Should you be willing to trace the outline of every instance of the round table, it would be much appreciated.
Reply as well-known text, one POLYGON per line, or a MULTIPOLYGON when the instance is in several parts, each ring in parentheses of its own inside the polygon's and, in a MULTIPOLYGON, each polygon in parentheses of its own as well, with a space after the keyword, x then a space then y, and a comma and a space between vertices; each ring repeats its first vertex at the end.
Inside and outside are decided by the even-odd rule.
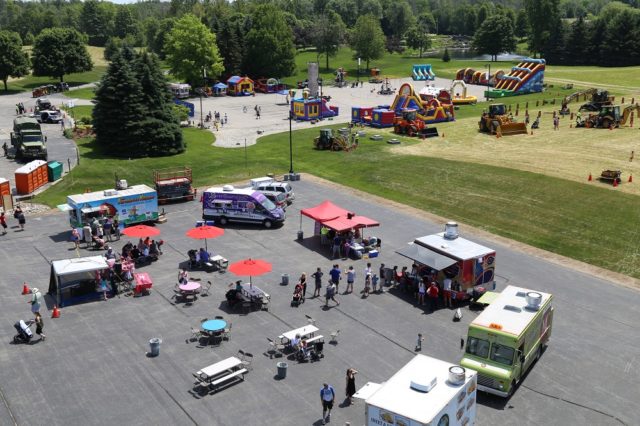
POLYGON ((194 292, 200 289, 202 285, 198 282, 194 282, 190 281, 185 284, 180 284, 179 287, 180 291, 185 292, 194 292))
POLYGON ((201 326, 204 331, 209 332, 216 332, 223 331, 227 325, 226 321, 218 319, 214 319, 212 320, 208 320, 204 322, 203 322, 201 326))

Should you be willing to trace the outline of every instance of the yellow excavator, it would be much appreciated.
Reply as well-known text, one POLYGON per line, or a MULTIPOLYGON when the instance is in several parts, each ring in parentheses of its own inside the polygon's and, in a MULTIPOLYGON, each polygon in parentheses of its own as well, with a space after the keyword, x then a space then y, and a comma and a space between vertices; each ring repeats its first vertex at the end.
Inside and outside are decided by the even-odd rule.
POLYGON ((528 134, 526 123, 516 122, 507 113, 505 104, 491 104, 489 107, 488 112, 484 111, 479 122, 479 131, 487 133, 494 134, 501 136, 520 134, 528 134))
POLYGON ((575 100, 578 100, 582 97, 590 96, 592 100, 580 106, 579 111, 584 111, 597 112, 604 106, 612 104, 615 98, 609 95, 608 91, 594 88, 590 88, 584 90, 578 91, 564 97, 561 104, 561 108, 559 112, 562 115, 566 115, 570 113, 568 106, 569 103, 575 100))
POLYGON ((622 116, 620 120, 619 125, 626 125, 627 121, 629 118, 632 112, 636 111, 636 118, 637 116, 639 120, 640 118, 640 104, 636 103, 637 104, 630 105, 625 108, 622 113, 622 116))

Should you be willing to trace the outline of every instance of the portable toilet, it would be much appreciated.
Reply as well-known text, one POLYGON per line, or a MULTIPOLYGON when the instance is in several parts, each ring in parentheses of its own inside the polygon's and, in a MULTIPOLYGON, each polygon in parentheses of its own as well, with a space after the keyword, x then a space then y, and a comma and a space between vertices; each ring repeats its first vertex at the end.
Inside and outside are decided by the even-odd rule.
POLYGON ((0 206, 1 206, 6 210, 11 207, 9 206, 5 206, 4 204, 4 200, 5 196, 11 196, 10 181, 5 178, 0 178, 0 206))
POLYGON ((61 162, 53 161, 48 163, 47 167, 48 175, 48 180, 49 182, 53 182, 61 178, 63 170, 63 166, 61 162))
POLYGON ((30 194, 48 182, 47 163, 42 160, 35 160, 15 170, 16 189, 18 194, 23 195, 30 194))

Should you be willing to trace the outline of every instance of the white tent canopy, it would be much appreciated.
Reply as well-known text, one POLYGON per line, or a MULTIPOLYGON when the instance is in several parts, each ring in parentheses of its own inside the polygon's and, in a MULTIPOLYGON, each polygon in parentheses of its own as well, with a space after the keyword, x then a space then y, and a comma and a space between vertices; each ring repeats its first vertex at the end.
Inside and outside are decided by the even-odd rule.
POLYGON ((54 261, 52 261, 53 269, 57 276, 61 276, 78 273, 87 272, 98 270, 107 269, 108 265, 104 257, 100 256, 93 256, 89 257, 69 259, 54 261))

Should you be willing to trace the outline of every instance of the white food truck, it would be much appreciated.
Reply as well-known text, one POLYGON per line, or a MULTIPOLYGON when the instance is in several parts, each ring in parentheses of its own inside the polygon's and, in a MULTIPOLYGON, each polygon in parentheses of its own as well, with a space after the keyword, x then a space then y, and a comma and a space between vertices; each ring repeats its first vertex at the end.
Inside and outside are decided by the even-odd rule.
POLYGON ((417 355, 384 384, 368 383, 356 393, 355 397, 365 400, 366 426, 474 426, 476 416, 477 372, 443 361, 423 355, 417 355))

